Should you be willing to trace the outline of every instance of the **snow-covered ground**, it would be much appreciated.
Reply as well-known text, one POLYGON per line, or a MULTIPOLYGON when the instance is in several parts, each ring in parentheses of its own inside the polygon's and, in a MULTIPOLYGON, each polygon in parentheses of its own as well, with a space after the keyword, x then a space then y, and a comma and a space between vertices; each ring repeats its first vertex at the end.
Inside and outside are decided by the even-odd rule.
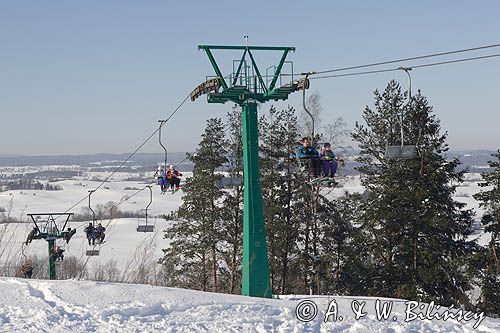
MULTIPOLYGON (((154 286, 67 280, 63 281, 31 280, 11 278, 0 278, 0 292, 2 299, 0 306, 0 332, 7 332, 263 332, 449 332, 500 332, 500 320, 488 318, 481 319, 479 314, 463 312, 464 318, 440 320, 415 319, 407 322, 417 311, 405 304, 404 300, 380 299, 381 304, 392 302, 393 307, 387 320, 377 320, 376 315, 376 299, 363 297, 289 296, 284 299, 263 299, 154 286), (308 318, 308 309, 314 310, 314 306, 305 300, 316 303, 318 313, 310 322, 303 322, 297 319, 296 308, 303 320, 308 318), (361 312, 366 312, 367 316, 356 319, 353 309, 358 308, 364 302, 361 312), (338 314, 329 316, 329 322, 324 322, 326 311, 335 309, 336 303, 338 314)), ((456 315, 459 310, 451 309, 448 313, 456 315)), ((422 311, 427 311, 428 304, 420 304, 427 308, 422 311)), ((446 309, 440 308, 438 312, 443 313, 446 309)), ((435 309, 428 312, 432 314, 437 313, 435 309)))

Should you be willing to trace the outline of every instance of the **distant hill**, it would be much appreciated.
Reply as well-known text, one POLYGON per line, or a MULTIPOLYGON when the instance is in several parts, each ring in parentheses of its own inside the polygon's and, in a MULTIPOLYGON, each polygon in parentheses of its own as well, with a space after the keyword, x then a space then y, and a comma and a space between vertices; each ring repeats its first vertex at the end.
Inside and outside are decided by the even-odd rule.
MULTIPOLYGON (((113 154, 101 153, 99 154, 69 155, 39 156, 7 155, 0 155, 0 166, 29 166, 52 165, 74 165, 87 166, 101 162, 112 162, 106 165, 111 165, 118 164, 125 160, 131 153, 113 154)), ((140 165, 144 166, 155 165, 164 161, 164 154, 160 153, 138 153, 133 156, 128 164, 133 165, 140 165)), ((181 152, 168 153, 168 162, 176 164, 185 158, 186 154, 187 153, 181 152)))
MULTIPOLYGON (((98 167, 100 165, 118 165, 128 157, 131 153, 113 154, 102 153, 98 154, 70 155, 38 156, 27 156, 11 154, 0 154, 0 166, 31 166, 54 165, 73 165, 98 167)), ((460 169, 468 168, 470 172, 483 172, 489 169, 487 161, 491 159, 491 155, 495 151, 483 150, 457 150, 448 152, 449 158, 459 157, 462 162, 460 169)), ((163 163, 165 156, 161 153, 138 153, 124 166, 124 170, 129 166, 141 166, 143 170, 149 170, 153 169, 159 164, 163 163)), ((168 163, 176 164, 182 161, 182 166, 180 169, 184 171, 192 171, 192 164, 185 160, 186 153, 182 152, 168 153, 168 163)), ((359 164, 353 160, 359 152, 356 151, 344 157, 346 160, 346 167, 340 170, 341 173, 352 175, 359 173, 355 169, 359 164)))

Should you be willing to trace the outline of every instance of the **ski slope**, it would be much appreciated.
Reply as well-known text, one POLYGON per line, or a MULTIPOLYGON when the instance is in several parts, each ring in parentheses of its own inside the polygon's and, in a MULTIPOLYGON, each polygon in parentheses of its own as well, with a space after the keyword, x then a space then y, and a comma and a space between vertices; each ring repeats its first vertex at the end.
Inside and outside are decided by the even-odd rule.
POLYGON ((0 292, 2 299, 0 306, 0 332, 164 332, 333 332, 500 332, 500 320, 491 318, 464 320, 451 319, 445 320, 424 320, 416 319, 405 323, 406 307, 403 300, 384 299, 383 302, 394 302, 389 320, 377 320, 375 316, 375 299, 363 297, 290 296, 285 299, 262 299, 154 286, 67 280, 63 281, 29 280, 1 277, 0 282, 0 292), (299 321, 296 316, 296 307, 303 300, 314 301, 318 309, 317 316, 309 322, 299 321), (367 303, 364 308, 367 315, 362 318, 356 319, 351 307, 354 301, 367 303), (333 300, 337 305, 337 321, 333 322, 334 317, 330 315, 329 322, 324 322, 325 313, 333 300), (478 322, 476 329, 472 327, 478 322))

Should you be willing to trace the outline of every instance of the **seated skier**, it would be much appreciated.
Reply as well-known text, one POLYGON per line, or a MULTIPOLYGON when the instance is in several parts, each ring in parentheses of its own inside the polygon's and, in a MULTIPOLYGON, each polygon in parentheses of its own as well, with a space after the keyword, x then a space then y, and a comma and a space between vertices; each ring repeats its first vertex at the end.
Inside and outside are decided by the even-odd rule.
POLYGON ((156 172, 155 171, 155 176, 156 176, 158 181, 158 185, 160 185, 160 190, 161 188, 162 194, 167 188, 167 179, 165 171, 163 170, 161 166, 158 166, 158 168, 156 172))
POLYGON ((28 245, 32 242, 33 238, 39 233, 39 231, 38 227, 34 227, 33 230, 31 230, 27 237, 25 244, 28 245))
POLYGON ((64 250, 59 247, 54 247, 51 253, 52 259, 55 261, 63 261, 64 257, 64 254, 62 254, 66 251, 64 250))
POLYGON ((95 229, 92 223, 88 223, 90 224, 84 229, 84 231, 86 234, 86 235, 88 242, 89 245, 95 245, 95 238, 96 234, 95 233, 95 229))
POLYGON ((338 165, 337 160, 335 155, 331 149, 331 147, 330 143, 325 143, 323 146, 323 151, 320 155, 320 159, 322 160, 323 174, 324 177, 334 178, 337 170, 338 165))
POLYGON ((99 223, 97 227, 95 229, 95 238, 100 242, 98 243, 102 243, 105 237, 105 232, 106 228, 101 225, 103 224, 99 223))
POLYGON ((320 176, 321 170, 321 162, 318 151, 313 147, 312 148, 310 140, 308 137, 304 137, 301 141, 302 145, 296 148, 296 157, 304 162, 309 175, 313 176, 316 178, 320 176))
POLYGON ((68 244, 70 240, 76 232, 76 229, 74 229, 68 228, 67 232, 64 236, 64 240, 65 239, 67 244, 68 244))
POLYGON ((169 180, 170 184, 170 189, 174 190, 174 186, 175 186, 175 190, 178 190, 180 186, 180 178, 178 178, 182 176, 182 174, 176 170, 175 169, 174 165, 172 165, 171 164, 170 169, 167 173, 167 179, 169 180))

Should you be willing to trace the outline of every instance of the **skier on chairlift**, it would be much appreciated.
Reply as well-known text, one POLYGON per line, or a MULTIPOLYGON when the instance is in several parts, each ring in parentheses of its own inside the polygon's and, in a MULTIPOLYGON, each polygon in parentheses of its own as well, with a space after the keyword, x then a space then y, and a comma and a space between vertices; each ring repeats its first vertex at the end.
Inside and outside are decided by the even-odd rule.
POLYGON ((84 231, 86 234, 86 235, 88 242, 89 245, 95 245, 95 235, 96 237, 95 229, 92 223, 88 223, 90 224, 84 229, 84 231))
POLYGON ((168 172, 167 173, 167 179, 169 180, 170 184, 170 189, 173 190, 175 185, 175 191, 177 191, 180 187, 180 178, 178 178, 182 176, 182 173, 181 173, 176 170, 175 169, 174 165, 170 165, 170 168, 168 172))
POLYGON ((67 244, 68 244, 70 240, 73 236, 75 233, 76 235, 76 229, 74 229, 68 228, 67 231, 66 235, 65 233, 64 239, 65 239, 67 244))
POLYGON ((312 146, 309 138, 305 137, 301 139, 301 145, 296 148, 296 156, 299 160, 303 161, 305 165, 309 175, 314 176, 314 178, 320 177, 321 171, 321 162, 319 154, 317 150, 312 146))
POLYGON ((58 246, 56 247, 54 247, 51 252, 52 260, 55 261, 63 261, 64 257, 64 254, 62 254, 66 251, 62 249, 58 246))
POLYGON ((28 245, 32 242, 33 238, 39 233, 39 229, 38 227, 34 227, 33 230, 31 230, 27 237, 25 244, 28 245))
POLYGON ((158 168, 156 172, 155 173, 156 178, 157 176, 157 182, 159 186, 160 184, 160 188, 163 194, 166 191, 167 187, 167 176, 165 172, 161 166, 158 166, 158 168))
POLYGON ((102 243, 104 240, 105 236, 105 232, 106 228, 101 225, 103 224, 99 223, 97 227, 95 229, 95 238, 99 241, 97 242, 102 243))
POLYGON ((326 177, 330 178, 334 178, 337 170, 338 164, 337 159, 335 155, 331 149, 331 147, 330 143, 325 143, 323 146, 323 150, 321 154, 320 153, 320 158, 322 161, 323 176, 326 177))

